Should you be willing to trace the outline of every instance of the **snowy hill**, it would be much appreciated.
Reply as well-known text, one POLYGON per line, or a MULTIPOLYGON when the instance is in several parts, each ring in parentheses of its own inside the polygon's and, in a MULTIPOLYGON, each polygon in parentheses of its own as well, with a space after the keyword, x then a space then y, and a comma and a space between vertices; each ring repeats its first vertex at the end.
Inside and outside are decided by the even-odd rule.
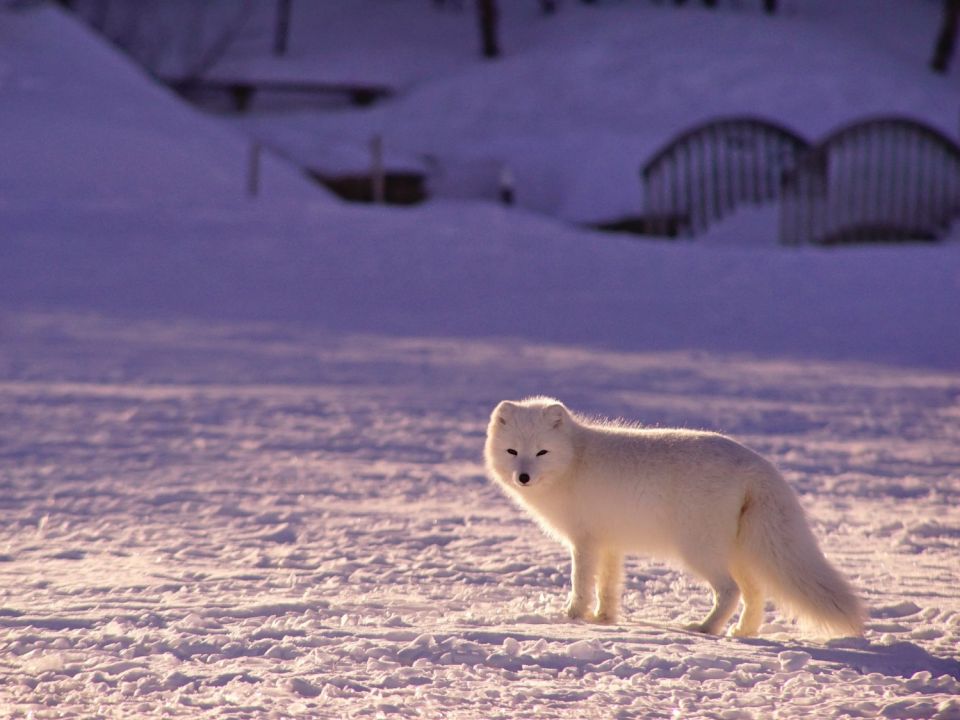
MULTIPOLYGON (((669 246, 586 233, 547 218, 472 202, 437 202, 412 210, 347 207, 305 183, 294 169, 273 163, 263 180, 264 196, 252 202, 242 196, 246 143, 222 124, 183 106, 58 11, 6 12, 4 27, 18 38, 3 45, 5 76, 1 137, 9 161, 0 168, 0 224, 6 243, 0 298, 11 307, 90 309, 110 313, 294 320, 342 331, 489 337, 509 336, 625 349, 699 349, 773 356, 817 357, 948 367, 960 365, 960 337, 949 309, 957 302, 958 246, 785 251, 772 244, 750 221, 733 249, 721 240, 737 229, 737 217, 715 231, 716 241, 669 246), (56 63, 45 49, 57 44, 56 63)), ((469 87, 476 92, 506 92, 507 78, 514 77, 516 97, 536 86, 528 72, 513 77, 510 63, 543 63, 548 52, 538 48, 500 66, 459 70, 493 79, 468 85, 443 78, 426 83, 406 98, 375 111, 309 114, 311 124, 333 117, 345 128, 394 117, 420 137, 440 137, 434 118, 447 118, 456 102, 442 94, 469 87)), ((624 133, 623 114, 603 125, 601 113, 591 116, 597 132, 574 132, 580 143, 605 145, 611 126, 624 133)), ((622 26, 616 5, 595 15, 611 28, 622 26)), ((524 103, 516 126, 529 127, 536 102, 524 103)), ((477 150, 487 153, 490 139, 463 131, 477 150)), ((548 104, 541 117, 563 122, 571 119, 548 104)), ((801 19, 757 17, 756 21, 798 25, 801 19)), ((655 133, 636 133, 635 142, 650 146, 655 133)), ((688 15, 656 12, 652 18, 679 17, 685 29, 688 15)), ((933 94, 924 82, 918 91, 932 108, 933 94)), ((721 30, 742 16, 718 15, 721 30)), ((275 128, 282 119, 263 114, 257 119, 275 128)), ((548 171, 559 180, 573 176, 553 165, 548 171)), ((557 18, 564 23, 582 16, 571 9, 557 18)), ((856 84, 855 76, 834 78, 833 85, 856 84)), ((593 172, 598 166, 582 158, 574 163, 593 172)), ((582 93, 576 75, 567 88, 582 93)), ((627 187, 626 178, 603 189, 627 187)), ((506 115, 492 125, 506 127, 506 115)))
MULTIPOLYGON (((161 204, 212 203, 243 196, 249 141, 184 105, 169 92, 157 86, 133 64, 64 12, 42 6, 21 11, 4 10, 0 27, 0 159, 0 202, 10 209, 37 205, 47 210, 67 204, 88 204, 127 207, 135 203, 161 204)), ((265 188, 278 195, 319 199, 319 195, 296 170, 269 160, 265 168, 265 188)))

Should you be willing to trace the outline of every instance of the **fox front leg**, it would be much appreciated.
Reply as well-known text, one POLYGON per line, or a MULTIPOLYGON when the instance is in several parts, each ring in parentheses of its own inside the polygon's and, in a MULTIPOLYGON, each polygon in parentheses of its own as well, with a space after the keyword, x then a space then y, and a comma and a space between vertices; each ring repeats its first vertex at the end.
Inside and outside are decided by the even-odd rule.
POLYGON ((598 570, 597 589, 597 609, 593 621, 602 624, 611 624, 616 622, 619 612, 622 589, 623 557, 621 553, 615 550, 607 549, 602 553, 598 570))
POLYGON ((565 610, 568 618, 573 619, 583 619, 590 615, 596 596, 596 581, 598 569, 598 554, 595 548, 584 544, 571 547, 571 575, 572 587, 565 610))

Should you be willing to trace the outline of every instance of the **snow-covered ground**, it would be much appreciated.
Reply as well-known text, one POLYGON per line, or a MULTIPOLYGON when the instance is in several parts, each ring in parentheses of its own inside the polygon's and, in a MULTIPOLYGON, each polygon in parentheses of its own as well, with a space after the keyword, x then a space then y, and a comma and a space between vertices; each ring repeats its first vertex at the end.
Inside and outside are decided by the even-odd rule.
POLYGON ((349 337, 255 325, 110 322, 67 315, 3 317, 0 447, 4 523, 0 532, 0 696, 14 717, 342 717, 774 717, 960 718, 960 596, 960 377, 823 363, 748 362, 681 353, 608 353, 526 343, 349 337), (603 628, 562 619, 568 559, 485 479, 478 461, 486 417, 496 400, 533 391, 554 392, 576 408, 669 424, 726 429, 777 461, 798 491, 827 553, 861 590, 872 611, 865 639, 822 642, 804 637, 770 610, 758 640, 707 639, 678 629, 708 609, 707 588, 669 567, 640 558, 630 564, 621 624, 603 628))
MULTIPOLYGON (((734 218, 701 242, 651 243, 584 232, 539 212, 574 218, 598 197, 604 213, 625 209, 643 149, 685 126, 693 93, 670 115, 667 83, 658 95, 660 125, 630 134, 622 114, 607 124, 602 109, 620 106, 611 96, 568 129, 586 155, 616 160, 624 182, 578 187, 575 164, 539 165, 556 156, 557 105, 543 104, 548 141, 525 154, 531 178, 551 175, 564 190, 555 205, 512 210, 449 197, 411 210, 340 205, 281 161, 269 161, 257 200, 244 197, 248 126, 202 115, 151 82, 60 10, 35 7, 0 13, 0 715, 18 718, 95 717, 547 717, 960 717, 960 330, 960 245, 785 250, 760 229, 770 217, 734 218), (826 552, 862 593, 872 611, 865 638, 823 641, 804 636, 770 607, 759 640, 708 639, 679 629, 707 608, 707 588, 673 568, 641 557, 631 560, 621 625, 603 628, 562 619, 568 560, 482 476, 481 451, 486 418, 497 400, 552 393, 579 411, 732 433, 776 462, 798 492, 826 552)), ((936 4, 874 3, 870 32, 856 33, 858 2, 796 1, 774 20, 741 3, 725 14, 646 3, 565 4, 549 39, 508 10, 514 54, 500 69, 474 60, 472 26, 453 12, 439 25, 408 28, 428 49, 390 68, 409 94, 396 102, 410 139, 443 141, 436 128, 465 72, 485 94, 538 88, 516 122, 535 124, 537 101, 577 97, 584 65, 556 92, 529 82, 537 63, 564 62, 558 40, 580 36, 562 23, 596 22, 595 34, 625 43, 626 19, 663 51, 695 30, 727 49, 719 69, 759 57, 762 33, 740 33, 750 50, 737 60, 732 34, 738 23, 775 23, 813 82, 778 86, 771 72, 753 94, 804 131, 819 131, 863 112, 909 109, 949 131, 960 99, 955 80, 926 75, 926 39, 936 4), (833 64, 810 49, 848 48, 833 64)), ((251 117, 281 135, 286 122, 356 124, 355 141, 364 143, 372 115, 251 117)), ((614 74, 617 56, 578 46, 565 59, 614 74)), ((710 90, 710 72, 677 50, 675 75, 710 90)), ((331 30, 344 38, 374 0, 366 1, 331 30)), ((352 57, 376 80, 370 52, 360 43, 352 57)), ((473 153, 496 150, 497 142, 481 135, 467 142, 473 153)), ((315 69, 320 52, 290 61, 315 69)), ((693 60, 713 55, 691 39, 693 60)), ((349 155, 353 139, 326 140, 349 155)), ((387 13, 382 27, 411 19, 387 13)))

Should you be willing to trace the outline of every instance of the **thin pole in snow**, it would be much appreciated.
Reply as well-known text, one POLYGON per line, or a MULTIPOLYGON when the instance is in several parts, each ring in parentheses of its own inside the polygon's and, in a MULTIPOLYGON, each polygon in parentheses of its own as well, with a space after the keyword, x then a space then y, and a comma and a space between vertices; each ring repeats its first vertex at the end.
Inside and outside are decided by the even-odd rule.
POLYGON ((383 137, 378 134, 373 136, 370 143, 371 153, 371 178, 372 200, 375 203, 380 204, 385 201, 385 175, 383 155, 383 137))
POLYGON ((511 206, 515 203, 515 183, 513 174, 511 169, 505 165, 501 168, 499 180, 499 198, 502 205, 511 206))
POLYGON ((285 55, 287 51, 292 0, 277 0, 277 10, 273 49, 274 55, 279 56, 285 55))

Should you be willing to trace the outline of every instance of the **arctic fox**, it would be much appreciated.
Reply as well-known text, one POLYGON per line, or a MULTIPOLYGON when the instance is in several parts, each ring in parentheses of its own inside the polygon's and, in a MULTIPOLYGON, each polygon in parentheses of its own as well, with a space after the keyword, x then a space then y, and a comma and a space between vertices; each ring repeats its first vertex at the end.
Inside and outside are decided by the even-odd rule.
POLYGON ((553 398, 537 397, 518 402, 502 401, 491 414, 485 446, 486 467, 494 480, 548 532, 570 548, 572 560, 572 588, 566 608, 567 617, 606 623, 615 621, 619 610, 623 556, 627 552, 648 552, 678 560, 709 583, 714 592, 714 605, 704 620, 688 629, 718 635, 732 616, 742 593, 743 609, 730 635, 755 636, 762 622, 765 598, 768 594, 807 625, 831 635, 862 635, 865 610, 856 594, 822 554, 795 495, 772 464, 736 441, 716 433, 675 429, 645 429, 578 417, 553 398))

